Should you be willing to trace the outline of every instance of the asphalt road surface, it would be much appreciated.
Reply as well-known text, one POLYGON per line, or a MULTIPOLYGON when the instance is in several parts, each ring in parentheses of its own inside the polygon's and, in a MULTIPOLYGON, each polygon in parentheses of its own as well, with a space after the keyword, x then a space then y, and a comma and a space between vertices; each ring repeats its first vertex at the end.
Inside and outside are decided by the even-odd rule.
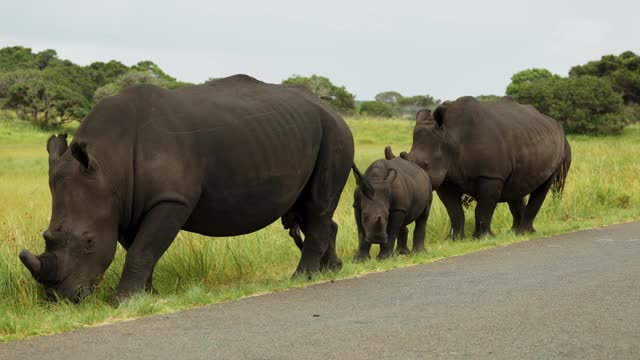
POLYGON ((328 283, 206 307, 169 315, 79 330, 59 335, 0 344, 0 359, 173 359, 530 359, 640 359, 640 223, 629 223, 605 228, 540 239, 452 258, 435 263, 368 275, 361 278, 328 283))

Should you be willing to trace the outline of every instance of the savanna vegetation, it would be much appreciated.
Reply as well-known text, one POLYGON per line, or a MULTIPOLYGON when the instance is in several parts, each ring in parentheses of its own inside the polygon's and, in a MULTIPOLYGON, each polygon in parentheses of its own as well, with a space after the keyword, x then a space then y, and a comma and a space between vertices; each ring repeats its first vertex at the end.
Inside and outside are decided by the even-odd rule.
MULTIPOLYGON (((427 252, 398 257, 382 262, 375 260, 357 264, 349 262, 358 247, 351 197, 356 183, 350 177, 334 219, 339 224, 338 253, 345 265, 341 272, 320 274, 311 281, 290 278, 299 258, 299 252, 279 222, 253 234, 230 238, 213 238, 182 232, 156 267, 154 283, 160 295, 142 294, 117 309, 109 305, 108 299, 120 276, 124 258, 121 248, 96 293, 79 305, 64 302, 46 303, 39 287, 16 256, 24 247, 40 254, 45 246, 41 235, 50 218, 51 200, 48 187, 46 141, 52 131, 73 133, 78 124, 96 102, 135 84, 148 83, 170 88, 188 85, 173 78, 149 60, 128 66, 114 60, 81 66, 59 58, 53 49, 35 53, 27 47, 0 48, 0 106, 7 110, 0 110, 0 296, 0 341, 58 332, 79 327, 189 308, 261 293, 302 286, 314 281, 326 281, 432 261, 485 248, 578 229, 640 219, 640 163, 636 160, 640 150, 640 125, 629 125, 640 118, 638 75, 640 70, 638 56, 629 52, 574 67, 565 78, 543 69, 530 69, 515 74, 506 92, 521 102, 529 103, 560 121, 568 132, 573 151, 573 163, 563 196, 549 196, 536 220, 537 235, 516 236, 510 232, 511 218, 507 205, 499 205, 492 225, 498 237, 451 242, 447 237, 449 229, 448 217, 440 201, 435 199, 427 227, 427 252), (583 134, 602 134, 593 138, 583 134)), ((413 123, 400 117, 414 114, 417 109, 435 107, 440 101, 429 95, 406 96, 394 91, 381 92, 373 101, 359 102, 344 86, 334 85, 327 77, 295 75, 282 82, 304 85, 346 116, 356 142, 356 162, 362 170, 372 161, 383 156, 384 146, 391 145, 398 151, 410 149, 413 123)), ((472 202, 466 210, 467 239, 475 226, 472 202)), ((501 96, 484 95, 477 97, 483 101, 495 101, 501 96)))
MULTIPOLYGON (((51 201, 47 180, 47 156, 45 144, 50 132, 16 118, 13 111, 0 112, 0 204, 0 291, 0 340, 5 341, 34 335, 49 334, 79 327, 189 308, 261 293, 303 286, 311 282, 301 279, 292 281, 290 277, 299 259, 299 251, 278 222, 254 234, 230 238, 209 238, 183 231, 156 267, 154 283, 160 295, 141 295, 119 308, 114 308, 108 303, 109 295, 116 285, 123 265, 124 253, 121 249, 96 292, 79 305, 63 302, 49 303, 44 301, 41 291, 16 254, 24 247, 40 253, 45 246, 41 234, 48 224, 51 208, 51 201)), ((325 281, 356 276, 366 273, 433 261, 442 258, 541 236, 640 218, 640 163, 636 160, 640 149, 640 126, 626 127, 620 136, 591 137, 573 134, 569 138, 573 148, 574 160, 565 191, 561 197, 548 197, 536 221, 537 235, 517 236, 509 232, 511 218, 506 204, 498 206, 493 227, 498 236, 479 240, 451 241, 447 239, 449 225, 445 210, 439 200, 435 200, 427 228, 427 252, 408 256, 398 256, 386 261, 374 260, 357 264, 349 263, 358 246, 351 198, 355 184, 352 176, 344 191, 335 219, 340 227, 338 235, 338 253, 346 265, 341 272, 320 274, 312 281, 325 281)), ((373 160, 382 157, 384 146, 390 143, 397 151, 410 148, 413 122, 358 117, 347 119, 356 140, 356 163, 363 169, 373 160)), ((467 238, 474 227, 473 204, 467 211, 467 238)), ((73 132, 76 124, 68 124, 58 131, 73 132)))

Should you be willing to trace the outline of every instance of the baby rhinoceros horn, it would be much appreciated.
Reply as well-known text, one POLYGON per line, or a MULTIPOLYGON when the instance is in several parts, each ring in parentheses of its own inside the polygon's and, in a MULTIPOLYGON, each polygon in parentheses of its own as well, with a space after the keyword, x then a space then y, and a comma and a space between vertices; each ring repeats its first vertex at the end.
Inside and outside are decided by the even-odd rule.
POLYGON ((20 252, 19 257, 22 262, 25 266, 37 280, 38 279, 41 267, 41 263, 39 259, 34 255, 25 249, 20 252))

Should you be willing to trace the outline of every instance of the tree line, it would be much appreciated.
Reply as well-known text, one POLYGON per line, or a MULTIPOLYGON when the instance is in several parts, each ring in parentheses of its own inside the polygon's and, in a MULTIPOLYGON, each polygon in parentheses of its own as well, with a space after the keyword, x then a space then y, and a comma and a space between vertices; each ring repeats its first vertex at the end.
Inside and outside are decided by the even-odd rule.
MULTIPOLYGON (((55 50, 50 49, 35 53, 27 47, 15 46, 0 49, 0 107, 14 109, 18 117, 43 127, 53 126, 69 121, 83 119, 97 102, 136 84, 152 84, 170 89, 192 85, 178 80, 164 72, 156 63, 146 60, 129 67, 118 61, 94 62, 84 67, 59 58, 55 50)), ((618 134, 629 123, 640 120, 640 57, 630 50, 618 55, 605 55, 601 59, 572 67, 567 77, 562 77, 547 70, 537 68, 524 70, 514 74, 505 93, 522 103, 533 105, 542 112, 558 120, 568 133, 601 134, 618 134)), ((333 84, 328 78, 314 74, 310 76, 293 75, 281 83, 304 85, 340 113, 348 115, 360 114, 368 116, 390 117, 413 116, 419 109, 436 107, 441 102, 430 95, 404 96, 396 91, 387 91, 377 94, 374 100, 357 102, 354 95, 343 86, 333 84)), ((482 101, 494 101, 502 97, 497 95, 479 95, 478 99, 482 101)))
POLYGON ((95 104, 105 97, 115 94, 132 85, 146 83, 154 84, 167 88, 174 88, 191 84, 178 81, 161 70, 159 66, 151 61, 141 61, 132 66, 127 66, 118 61, 96 62, 86 66, 80 66, 68 60, 60 59, 55 50, 50 49, 35 53, 29 48, 15 46, 0 49, 0 106, 15 110, 18 117, 43 127, 54 126, 65 122, 84 118, 95 104))
POLYGON ((599 60, 591 61, 583 65, 578 65, 571 68, 567 77, 552 74, 549 70, 537 68, 524 70, 514 74, 506 90, 506 94, 515 98, 518 102, 533 105, 541 112, 559 121, 567 133, 594 134, 619 134, 626 125, 640 121, 640 57, 629 50, 618 55, 605 55, 599 60))

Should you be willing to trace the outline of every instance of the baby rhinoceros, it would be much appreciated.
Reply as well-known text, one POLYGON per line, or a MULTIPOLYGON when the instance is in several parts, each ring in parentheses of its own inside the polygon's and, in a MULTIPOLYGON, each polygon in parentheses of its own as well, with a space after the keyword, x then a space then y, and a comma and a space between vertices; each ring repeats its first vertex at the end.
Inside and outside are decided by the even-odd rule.
POLYGON ((390 160, 379 159, 373 162, 367 169, 363 175, 354 168, 357 186, 354 192, 354 212, 358 229, 359 243, 359 249, 353 260, 355 262, 370 258, 370 249, 372 244, 380 244, 378 259, 386 258, 392 255, 396 238, 398 239, 397 252, 401 254, 408 254, 407 241, 408 232, 407 225, 415 221, 415 228, 413 236, 413 252, 424 250, 424 246, 426 227, 432 200, 432 188, 428 174, 416 164, 398 157, 390 160))

